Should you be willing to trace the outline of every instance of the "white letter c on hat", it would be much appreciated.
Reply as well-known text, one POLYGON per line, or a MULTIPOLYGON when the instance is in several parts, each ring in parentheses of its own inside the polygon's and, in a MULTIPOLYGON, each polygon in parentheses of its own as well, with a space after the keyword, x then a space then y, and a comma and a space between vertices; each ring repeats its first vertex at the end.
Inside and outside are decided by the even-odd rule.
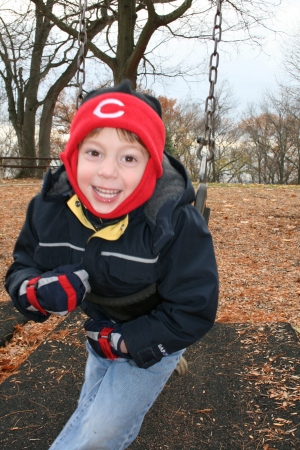
POLYGON ((121 101, 116 99, 111 98, 101 101, 92 113, 101 118, 116 118, 120 117, 124 114, 124 110, 117 110, 116 112, 112 113, 104 113, 101 111, 102 107, 108 104, 115 104, 119 106, 125 106, 121 101))

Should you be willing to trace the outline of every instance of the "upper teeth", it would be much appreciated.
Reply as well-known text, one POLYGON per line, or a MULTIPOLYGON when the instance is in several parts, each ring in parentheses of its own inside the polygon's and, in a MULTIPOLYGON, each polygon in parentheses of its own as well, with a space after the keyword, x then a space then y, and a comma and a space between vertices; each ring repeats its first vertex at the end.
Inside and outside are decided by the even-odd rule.
POLYGON ((119 191, 117 190, 108 190, 95 187, 94 189, 103 196, 106 197, 111 197, 116 195, 119 191))

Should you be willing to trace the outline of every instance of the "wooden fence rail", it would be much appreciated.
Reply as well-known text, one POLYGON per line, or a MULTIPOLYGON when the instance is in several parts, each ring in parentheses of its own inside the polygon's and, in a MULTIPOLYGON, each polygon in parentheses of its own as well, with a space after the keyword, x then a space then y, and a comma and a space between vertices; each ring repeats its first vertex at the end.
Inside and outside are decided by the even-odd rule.
POLYGON ((0 154, 0 180, 3 180, 4 176, 4 171, 6 168, 13 169, 33 169, 46 171, 49 167, 55 169, 60 165, 60 159, 55 157, 24 157, 2 156, 0 154), (33 164, 15 164, 10 162, 11 160, 20 162, 25 161, 33 162, 33 164), (50 162, 57 161, 58 163, 53 165, 50 162), (40 164, 40 162, 44 162, 44 164, 40 164))

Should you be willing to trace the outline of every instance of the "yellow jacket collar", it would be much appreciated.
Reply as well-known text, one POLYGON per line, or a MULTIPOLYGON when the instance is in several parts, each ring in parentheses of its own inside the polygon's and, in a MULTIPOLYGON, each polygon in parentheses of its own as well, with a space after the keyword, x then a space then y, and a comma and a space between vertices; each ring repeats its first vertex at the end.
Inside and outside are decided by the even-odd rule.
POLYGON ((126 229, 128 225, 129 221, 128 215, 115 224, 109 225, 97 231, 95 227, 92 224, 87 218, 83 212, 82 205, 80 201, 77 196, 78 195, 74 195, 67 201, 68 206, 81 223, 87 228, 92 229, 95 233, 90 237, 97 237, 102 238, 106 240, 112 241, 117 240, 122 236, 126 229))

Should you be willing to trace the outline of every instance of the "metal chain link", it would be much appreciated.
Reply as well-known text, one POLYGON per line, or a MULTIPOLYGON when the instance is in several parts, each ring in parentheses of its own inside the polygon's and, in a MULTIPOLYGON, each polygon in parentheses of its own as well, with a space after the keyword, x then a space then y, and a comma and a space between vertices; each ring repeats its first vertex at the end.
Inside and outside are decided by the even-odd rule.
POLYGON ((87 41, 86 20, 87 0, 79 0, 80 17, 79 18, 79 27, 78 38, 79 52, 77 62, 77 77, 78 93, 76 103, 76 109, 78 109, 82 100, 83 96, 83 87, 85 80, 85 48, 87 41))
POLYGON ((214 93, 214 89, 217 82, 217 73, 219 62, 218 44, 221 40, 222 30, 221 26, 222 24, 222 17, 221 8, 223 0, 217 0, 217 9, 214 20, 214 26, 212 36, 213 41, 214 39, 214 50, 210 57, 209 80, 210 85, 209 94, 205 103, 205 133, 204 137, 198 137, 197 141, 199 144, 197 151, 197 157, 201 160, 200 179, 206 177, 206 164, 208 161, 212 161, 214 157, 214 149, 215 143, 213 137, 214 115, 216 108, 216 99, 214 93), (208 155, 204 157, 201 156, 201 152, 204 146, 208 146, 208 155), (203 174, 204 170, 205 174, 203 174))

